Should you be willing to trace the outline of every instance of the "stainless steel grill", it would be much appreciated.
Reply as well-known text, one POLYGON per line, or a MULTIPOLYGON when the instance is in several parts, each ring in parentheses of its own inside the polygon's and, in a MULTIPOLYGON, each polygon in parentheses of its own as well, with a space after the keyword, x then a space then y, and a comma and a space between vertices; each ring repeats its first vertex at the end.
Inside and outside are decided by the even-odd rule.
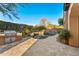
POLYGON ((10 31, 6 30, 8 31, 4 31, 5 37, 5 43, 9 43, 15 41, 16 39, 16 31, 10 31))
POLYGON ((15 36, 16 35, 16 31, 4 31, 5 36, 15 36))

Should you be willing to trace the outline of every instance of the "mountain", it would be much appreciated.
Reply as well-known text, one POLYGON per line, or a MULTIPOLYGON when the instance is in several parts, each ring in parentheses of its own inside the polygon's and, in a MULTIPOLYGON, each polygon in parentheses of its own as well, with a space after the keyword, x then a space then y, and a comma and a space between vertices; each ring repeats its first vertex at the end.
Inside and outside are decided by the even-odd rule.
POLYGON ((14 30, 18 32, 22 32, 23 28, 26 26, 32 28, 34 26, 24 24, 20 24, 8 22, 0 20, 0 32, 4 31, 5 30, 14 30))

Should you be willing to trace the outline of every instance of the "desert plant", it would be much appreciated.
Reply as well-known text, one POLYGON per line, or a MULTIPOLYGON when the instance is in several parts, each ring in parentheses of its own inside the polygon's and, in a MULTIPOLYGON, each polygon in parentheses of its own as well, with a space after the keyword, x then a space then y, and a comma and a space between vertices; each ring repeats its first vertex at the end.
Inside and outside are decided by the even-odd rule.
POLYGON ((15 12, 17 5, 18 4, 12 3, 0 3, 0 12, 4 15, 8 16, 12 21, 13 18, 11 17, 14 17, 18 19, 20 18, 17 16, 16 10, 15 12))
POLYGON ((63 39, 67 39, 66 40, 70 38, 70 32, 69 31, 64 29, 65 30, 60 30, 59 33, 59 38, 63 39))
POLYGON ((61 30, 58 32, 59 36, 58 37, 59 41, 64 42, 62 43, 68 44, 70 36, 71 36, 69 31, 64 29, 65 30, 61 30))
POLYGON ((18 6, 23 7, 24 8, 27 4, 26 3, 24 4, 12 3, 0 3, 0 12, 3 16, 7 16, 11 19, 9 20, 14 20, 13 16, 14 17, 17 19, 21 18, 18 16, 17 10, 16 12, 18 6))

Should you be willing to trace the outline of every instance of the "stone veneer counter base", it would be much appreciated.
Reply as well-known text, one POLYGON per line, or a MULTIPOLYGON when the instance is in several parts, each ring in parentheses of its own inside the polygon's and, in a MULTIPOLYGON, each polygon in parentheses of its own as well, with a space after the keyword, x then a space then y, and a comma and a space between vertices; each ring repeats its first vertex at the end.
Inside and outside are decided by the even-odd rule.
POLYGON ((24 52, 28 50, 28 48, 30 48, 37 40, 38 39, 31 38, 23 42, 18 45, 17 45, 6 51, 0 54, 0 56, 21 56, 24 52))

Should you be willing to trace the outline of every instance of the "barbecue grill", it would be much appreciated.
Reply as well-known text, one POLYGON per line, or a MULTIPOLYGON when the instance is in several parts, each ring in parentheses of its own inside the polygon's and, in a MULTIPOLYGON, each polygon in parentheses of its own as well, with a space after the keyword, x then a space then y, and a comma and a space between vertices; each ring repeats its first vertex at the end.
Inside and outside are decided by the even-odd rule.
POLYGON ((5 37, 5 43, 10 43, 16 40, 16 31, 9 30, 11 31, 8 30, 6 31, 4 31, 5 37))

